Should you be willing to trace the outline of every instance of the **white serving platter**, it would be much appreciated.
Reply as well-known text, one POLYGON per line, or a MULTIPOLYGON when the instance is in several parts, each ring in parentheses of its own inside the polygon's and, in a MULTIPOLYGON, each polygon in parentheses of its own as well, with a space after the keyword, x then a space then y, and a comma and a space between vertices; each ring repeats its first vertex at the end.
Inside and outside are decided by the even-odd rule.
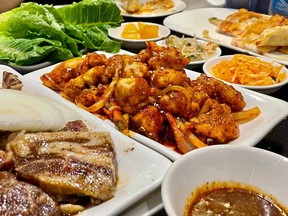
MULTIPOLYGON (((229 141, 229 145, 252 146, 256 145, 260 141, 269 133, 271 129, 275 127, 281 120, 288 116, 288 103, 282 100, 260 93, 247 89, 239 87, 236 87, 242 94, 246 103, 246 107, 243 109, 248 109, 253 107, 258 106, 262 113, 255 119, 251 121, 244 124, 240 125, 240 137, 230 142, 229 141)), ((145 145, 167 157, 173 161, 182 156, 178 153, 153 140, 142 135, 137 133, 133 133, 132 138, 137 141, 145 145)), ((56 66, 49 66, 49 67, 38 70, 28 74, 26 76, 39 83, 41 83, 40 78, 41 75, 48 72, 52 70, 56 66)), ((185 70, 189 78, 195 79, 202 74, 189 70, 185 70)), ((129 54, 129 52, 121 50, 118 54, 129 54)), ((112 127, 114 127, 113 123, 107 120, 106 122, 112 127)), ((113 55, 103 52, 97 52, 100 53, 104 53, 108 57, 113 55)))
MULTIPOLYGON (((68 110, 72 109, 82 116, 82 120, 86 123, 89 129, 96 131, 106 131, 110 133, 115 146, 117 157, 119 179, 116 192, 115 197, 97 206, 92 207, 82 212, 79 216, 88 216, 117 215, 125 210, 138 201, 146 197, 151 198, 151 194, 160 186, 165 173, 170 166, 172 162, 165 157, 153 150, 124 135, 110 126, 108 124, 92 114, 80 109, 70 102, 64 99, 59 95, 53 91, 34 81, 25 76, 23 76, 10 67, 4 65, 0 65, 0 84, 2 81, 2 75, 4 71, 7 71, 17 75, 24 84, 22 91, 29 92, 35 94, 42 95, 57 101, 66 105, 68 110)), ((159 205, 161 208, 161 201, 159 204, 159 200, 155 199, 155 205, 151 210, 155 210, 159 205)), ((38 73, 28 74, 36 79, 38 73)), ((50 67, 40 70, 42 71, 48 71, 50 67)))

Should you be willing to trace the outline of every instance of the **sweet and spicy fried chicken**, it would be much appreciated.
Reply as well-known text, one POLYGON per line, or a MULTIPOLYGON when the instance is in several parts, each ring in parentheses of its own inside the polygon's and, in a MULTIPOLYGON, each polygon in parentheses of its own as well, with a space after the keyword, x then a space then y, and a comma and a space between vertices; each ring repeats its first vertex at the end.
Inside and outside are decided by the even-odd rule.
POLYGON ((105 75, 106 70, 104 66, 94 66, 94 67, 87 70, 84 74, 80 75, 75 78, 69 80, 69 81, 63 88, 61 92, 62 95, 66 98, 71 101, 74 101, 76 97, 80 95, 81 94, 83 90, 88 89, 94 86, 98 86, 98 85, 103 83, 105 84, 108 82, 104 82, 107 80, 100 79, 105 75))
POLYGON ((224 104, 219 104, 218 106, 214 106, 214 108, 207 112, 191 119, 190 120, 191 124, 192 122, 192 127, 195 128, 195 134, 198 134, 203 135, 213 140, 213 142, 218 143, 226 143, 230 141, 239 137, 239 128, 237 124, 234 120, 231 115, 231 111, 230 107, 224 104))
POLYGON ((102 96, 107 87, 107 85, 101 85, 96 88, 97 87, 92 87, 88 89, 84 89, 75 99, 75 103, 77 104, 81 104, 87 107, 89 107, 91 106, 101 99, 102 96))
POLYGON ((217 99, 220 103, 224 103, 231 107, 233 112, 234 111, 241 111, 246 105, 246 104, 243 97, 241 93, 234 88, 233 86, 226 84, 221 81, 205 75, 200 75, 196 80, 192 80, 190 83, 191 87, 197 92, 201 93, 202 97, 198 97, 202 104, 206 101, 209 97, 213 99, 217 99))
POLYGON ((182 71, 178 71, 168 68, 162 68, 155 70, 151 76, 150 81, 151 88, 152 87, 159 89, 163 89, 171 85, 176 85, 183 86, 183 83, 188 81, 187 75, 182 71))
POLYGON ((146 80, 140 77, 137 77, 133 78, 120 78, 118 82, 115 87, 114 94, 117 101, 117 102, 122 109, 124 113, 133 114, 137 113, 140 109, 149 103, 149 97, 151 94, 151 89, 146 80))
POLYGON ((147 65, 144 63, 134 58, 136 57, 133 56, 131 56, 124 59, 123 60, 123 68, 121 73, 120 76, 124 78, 135 77, 139 77, 148 78, 150 75, 150 73, 147 65))
POLYGON ((51 72, 43 74, 40 78, 44 85, 45 85, 54 90, 59 91, 63 89, 63 88, 69 80, 75 78, 80 75, 84 73, 88 70, 89 66, 87 63, 87 58, 77 57, 79 58, 73 58, 65 61, 57 65, 51 72))
POLYGON ((147 61, 149 69, 154 70, 162 68, 168 68, 180 71, 182 71, 185 67, 190 61, 187 57, 183 56, 179 50, 177 48, 173 47, 165 47, 159 46, 154 42, 147 42, 147 49, 140 53, 138 57, 139 58, 144 62, 146 62, 147 61))
POLYGON ((158 141, 159 137, 158 138, 159 134, 163 127, 163 123, 164 119, 158 108, 152 105, 150 105, 141 110, 135 115, 132 117, 131 122, 131 126, 133 130, 137 131, 154 140, 158 141))
POLYGON ((223 82, 216 80, 216 97, 220 103, 224 103, 231 107, 232 111, 241 111, 246 106, 246 102, 244 100, 242 95, 239 91, 235 90, 233 86, 231 85, 224 84, 223 82))
POLYGON ((172 91, 160 97, 158 101, 161 108, 163 110, 170 113, 175 116, 179 116, 186 117, 190 114, 190 110, 189 103, 188 99, 184 93, 180 91, 172 91))

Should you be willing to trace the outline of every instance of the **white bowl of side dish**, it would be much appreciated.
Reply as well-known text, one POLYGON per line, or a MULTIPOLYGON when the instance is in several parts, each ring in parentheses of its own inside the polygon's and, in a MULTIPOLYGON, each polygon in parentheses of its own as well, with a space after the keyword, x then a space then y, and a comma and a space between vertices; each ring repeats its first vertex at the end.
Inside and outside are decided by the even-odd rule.
MULTIPOLYGON (((236 193, 241 187, 245 191, 250 191, 248 194, 252 191, 258 195, 266 196, 278 205, 287 215, 288 209, 288 189, 287 185, 288 179, 288 158, 269 151, 254 147, 233 146, 225 145, 215 145, 194 150, 184 155, 172 164, 166 173, 162 185, 161 192, 162 198, 166 212, 170 216, 188 215, 187 213, 192 198, 199 196, 202 192, 215 191, 221 187, 225 189, 223 193, 234 191, 236 193)), ((235 210, 235 204, 239 198, 233 197, 235 203, 224 200, 218 200, 214 197, 214 201, 219 203, 226 207, 226 211, 235 210)), ((198 204, 194 209, 201 209, 198 204)), ((213 207, 210 206, 210 211, 213 211, 213 207)), ((256 204, 251 205, 255 209, 256 204)), ((207 211, 206 206, 202 207, 207 211)), ((206 205, 211 205, 207 201, 206 205)), ((195 213, 189 215, 199 215, 195 213)), ((246 196, 243 196, 248 200, 246 196)))
POLYGON ((125 26, 133 24, 137 27, 139 22, 125 22, 121 24, 121 26, 114 28, 110 28, 108 32, 108 36, 113 39, 122 42, 121 48, 127 48, 130 50, 137 50, 146 48, 146 42, 151 41, 156 41, 154 42, 161 40, 166 37, 170 34, 170 29, 162 25, 153 23, 145 22, 141 22, 142 24, 147 25, 157 26, 158 28, 158 35, 159 36, 145 39, 133 39, 125 38, 122 36, 125 26))
POLYGON ((186 67, 186 68, 191 69, 198 67, 204 64, 208 59, 215 58, 221 56, 222 52, 221 48, 215 43, 213 42, 209 42, 191 37, 178 37, 175 35, 170 35, 169 37, 164 39, 157 42, 158 45, 166 47, 169 46, 173 46, 177 48, 182 54, 190 59, 190 61, 186 67))
MULTIPOLYGON (((210 59, 203 64, 203 71, 206 75, 211 76, 217 79, 219 79, 234 86, 238 86, 242 87, 262 93, 267 94, 271 94, 277 91, 282 87, 288 83, 288 69, 287 69, 284 64, 279 73, 283 73, 286 76, 283 81, 282 81, 278 83, 266 85, 252 85, 236 84, 223 79, 216 76, 215 75, 212 68, 226 60, 231 61, 231 59, 236 55, 224 55, 226 56, 215 57, 217 58, 210 59)), ((258 59, 264 62, 267 62, 276 67, 281 65, 281 64, 270 59, 263 57, 248 56, 253 58, 258 59)), ((253 67, 253 63, 249 65, 253 67)), ((247 57, 248 55, 242 54, 247 57)), ((235 67, 241 67, 239 65, 235 67)), ((232 68, 230 67, 225 67, 228 68, 232 68)))

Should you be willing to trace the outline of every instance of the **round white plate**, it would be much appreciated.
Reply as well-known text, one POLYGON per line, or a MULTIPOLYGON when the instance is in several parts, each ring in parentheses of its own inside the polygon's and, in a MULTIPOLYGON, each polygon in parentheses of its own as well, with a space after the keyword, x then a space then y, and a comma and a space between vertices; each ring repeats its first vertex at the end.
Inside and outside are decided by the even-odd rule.
POLYGON ((123 42, 122 43, 121 47, 123 48, 136 49, 141 49, 146 48, 146 43, 144 42, 151 41, 158 41, 170 35, 170 29, 162 25, 153 23, 146 22, 142 22, 142 23, 150 25, 154 25, 158 26, 159 29, 158 36, 157 38, 143 39, 127 39, 122 37, 121 35, 123 31, 125 26, 132 23, 137 26, 138 26, 138 22, 125 22, 121 24, 121 26, 114 28, 110 28, 108 31, 108 36, 113 39, 119 41, 123 42))
POLYGON ((167 10, 159 9, 155 10, 151 12, 147 12, 139 14, 133 13, 129 13, 122 8, 120 0, 116 0, 116 3, 121 11, 121 15, 124 17, 143 18, 152 18, 166 16, 179 12, 185 9, 186 7, 186 3, 180 0, 173 0, 174 4, 175 4, 174 7, 167 10))

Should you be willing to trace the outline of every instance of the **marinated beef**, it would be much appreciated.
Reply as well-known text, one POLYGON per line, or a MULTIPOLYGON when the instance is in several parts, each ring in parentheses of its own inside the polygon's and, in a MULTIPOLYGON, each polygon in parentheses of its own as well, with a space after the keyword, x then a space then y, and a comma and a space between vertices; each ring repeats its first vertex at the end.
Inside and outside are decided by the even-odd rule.
POLYGON ((19 80, 18 76, 10 72, 4 71, 3 73, 2 84, 2 88, 5 89, 21 90, 23 86, 22 82, 23 81, 19 80))
POLYGON ((113 198, 116 186, 116 157, 114 147, 109 133, 105 132, 72 132, 68 131, 30 133, 23 134, 19 133, 18 136, 9 143, 9 147, 14 154, 15 170, 20 177, 38 186, 47 193, 55 197, 63 196, 64 197, 77 195, 82 197, 87 196, 100 202, 113 198))
POLYGON ((13 163, 12 156, 7 153, 4 151, 0 150, 0 171, 4 170, 8 170, 7 171, 13 168, 13 163))
POLYGON ((17 180, 15 175, 9 172, 3 171, 0 174, 0 215, 3 216, 19 215, 24 216, 31 216, 29 215, 38 216, 61 216, 60 206, 50 197, 39 188, 35 186, 25 182, 17 180))

